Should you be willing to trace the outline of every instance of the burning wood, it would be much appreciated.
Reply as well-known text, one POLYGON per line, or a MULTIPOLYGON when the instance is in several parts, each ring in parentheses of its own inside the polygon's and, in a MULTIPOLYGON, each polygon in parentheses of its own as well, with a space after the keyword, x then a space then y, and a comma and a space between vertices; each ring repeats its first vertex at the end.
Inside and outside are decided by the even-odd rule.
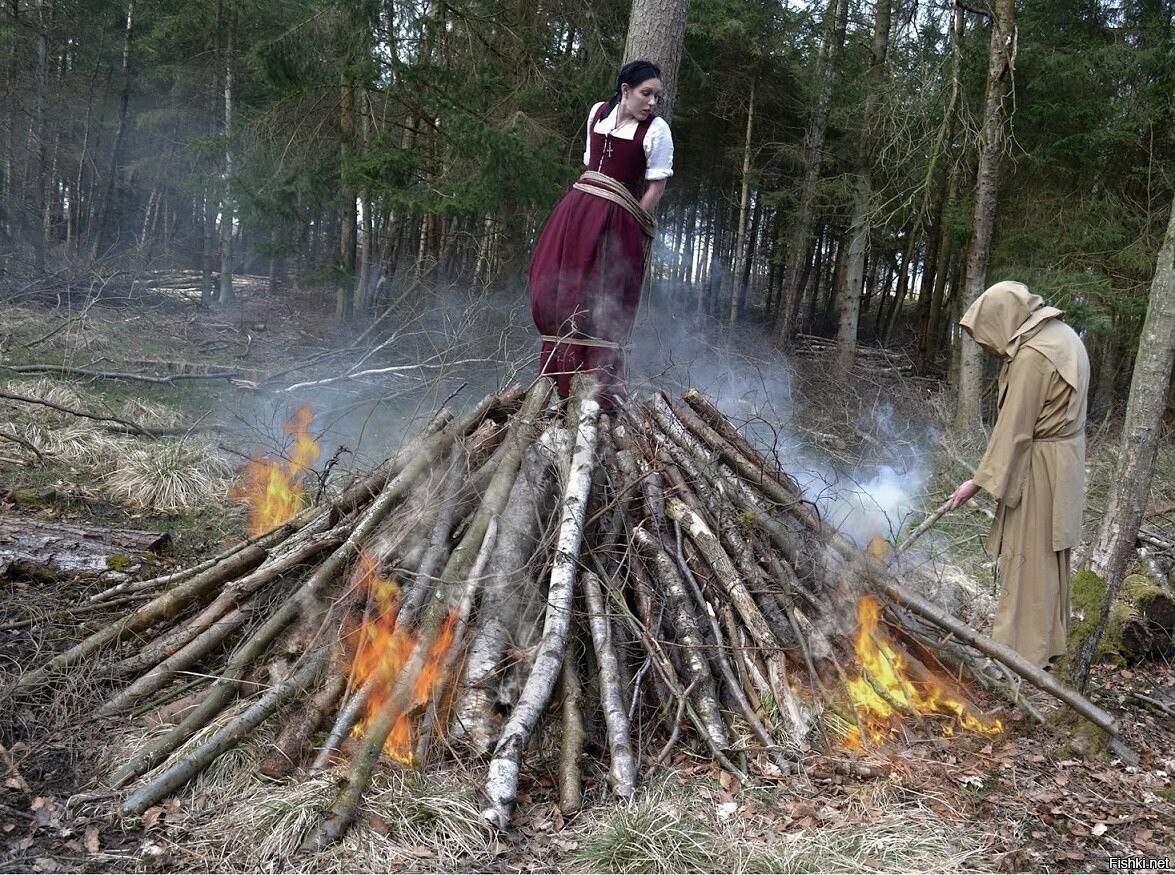
POLYGON ((487 756, 484 817, 503 829, 509 824, 521 777, 532 757, 556 745, 562 748, 560 800, 568 812, 580 804, 582 772, 606 759, 612 792, 631 796, 643 770, 655 768, 679 746, 692 746, 735 775, 789 773, 812 751, 858 750, 888 743, 905 733, 1000 732, 1000 723, 981 714, 956 674, 980 673, 976 656, 987 653, 1114 734, 1113 718, 910 591, 884 562, 861 551, 823 522, 774 460, 759 454, 707 400, 690 391, 682 404, 660 396, 602 417, 590 381, 580 377, 564 417, 554 416, 547 382, 489 397, 460 418, 444 410, 401 453, 324 504, 308 504, 299 483, 317 457, 307 408, 290 421, 290 461, 253 466, 246 476, 256 513, 251 540, 182 574, 135 585, 169 587, 148 603, 22 677, 16 691, 29 698, 63 672, 79 670, 126 681, 97 708, 103 716, 162 709, 175 699, 187 703, 183 718, 110 775, 111 788, 132 787, 120 808, 135 815, 175 792, 267 720, 283 722, 262 772, 281 777, 335 766, 345 774, 338 797, 303 839, 303 852, 322 850, 348 830, 378 761, 418 769, 452 758, 487 756), (242 693, 261 693, 223 717, 242 693), (195 733, 214 727, 203 743, 191 748, 195 733))

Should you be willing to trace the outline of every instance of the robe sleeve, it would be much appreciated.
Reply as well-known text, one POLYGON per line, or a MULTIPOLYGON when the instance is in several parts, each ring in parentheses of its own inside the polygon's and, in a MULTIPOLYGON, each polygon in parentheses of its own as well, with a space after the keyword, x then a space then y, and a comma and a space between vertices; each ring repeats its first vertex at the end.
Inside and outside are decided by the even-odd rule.
POLYGON ((1050 361, 1035 350, 1024 348, 1010 362, 1006 381, 1007 389, 999 409, 997 420, 984 455, 972 479, 976 484, 1010 508, 1018 506, 1029 473, 1034 433, 1049 392, 1055 370, 1050 361))

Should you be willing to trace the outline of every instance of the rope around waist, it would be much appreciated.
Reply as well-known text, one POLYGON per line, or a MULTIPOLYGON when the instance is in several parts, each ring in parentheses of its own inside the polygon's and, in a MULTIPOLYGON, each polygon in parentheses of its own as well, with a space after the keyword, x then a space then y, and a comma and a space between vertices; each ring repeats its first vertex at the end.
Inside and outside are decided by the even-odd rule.
POLYGON ((655 236, 656 226, 654 218, 639 202, 625 186, 617 180, 604 174, 589 170, 584 172, 572 188, 609 201, 622 207, 637 221, 644 235, 651 239, 655 236))
POLYGON ((622 344, 613 341, 609 341, 591 338, 579 338, 563 336, 556 336, 541 334, 540 340, 546 342, 550 342, 557 345, 559 344, 612 349, 620 350, 625 348, 622 344))

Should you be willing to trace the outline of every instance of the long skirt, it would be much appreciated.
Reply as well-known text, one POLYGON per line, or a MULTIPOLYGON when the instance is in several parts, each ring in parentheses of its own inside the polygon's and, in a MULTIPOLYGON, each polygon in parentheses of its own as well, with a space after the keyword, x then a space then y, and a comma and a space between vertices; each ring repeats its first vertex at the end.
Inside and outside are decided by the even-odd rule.
POLYGON ((992 633, 994 639, 1009 646, 1037 667, 1043 667, 1051 658, 1065 653, 1070 604, 1070 550, 1053 551, 1051 542, 1052 524, 1052 491, 1045 475, 1035 470, 1027 480, 1021 501, 1014 510, 1000 502, 988 547, 997 553, 997 577, 1001 591, 992 633))
POLYGON ((540 356, 542 373, 555 379, 560 396, 569 395, 571 378, 578 371, 592 372, 599 382, 601 405, 607 410, 626 397, 623 349, 636 318, 646 261, 645 240, 637 220, 623 208, 600 197, 573 189, 558 204, 541 234, 530 264, 529 284, 532 315, 539 332, 547 338, 542 341, 540 356), (599 345, 574 343, 575 339, 604 342, 599 345))

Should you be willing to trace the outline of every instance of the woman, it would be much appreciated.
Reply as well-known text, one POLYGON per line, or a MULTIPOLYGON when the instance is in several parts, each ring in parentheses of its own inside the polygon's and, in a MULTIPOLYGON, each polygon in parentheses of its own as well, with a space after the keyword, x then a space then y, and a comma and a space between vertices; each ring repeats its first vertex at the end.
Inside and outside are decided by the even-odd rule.
POLYGON ((647 60, 635 60, 621 67, 611 101, 597 103, 588 115, 585 172, 556 207, 540 237, 530 265, 529 284, 533 319, 542 337, 541 372, 555 379, 560 397, 568 396, 571 378, 577 371, 592 371, 599 383, 601 405, 608 410, 625 397, 623 348, 635 319, 649 250, 655 230, 653 214, 672 173, 673 144, 668 124, 654 115, 662 84, 659 67, 647 60))

